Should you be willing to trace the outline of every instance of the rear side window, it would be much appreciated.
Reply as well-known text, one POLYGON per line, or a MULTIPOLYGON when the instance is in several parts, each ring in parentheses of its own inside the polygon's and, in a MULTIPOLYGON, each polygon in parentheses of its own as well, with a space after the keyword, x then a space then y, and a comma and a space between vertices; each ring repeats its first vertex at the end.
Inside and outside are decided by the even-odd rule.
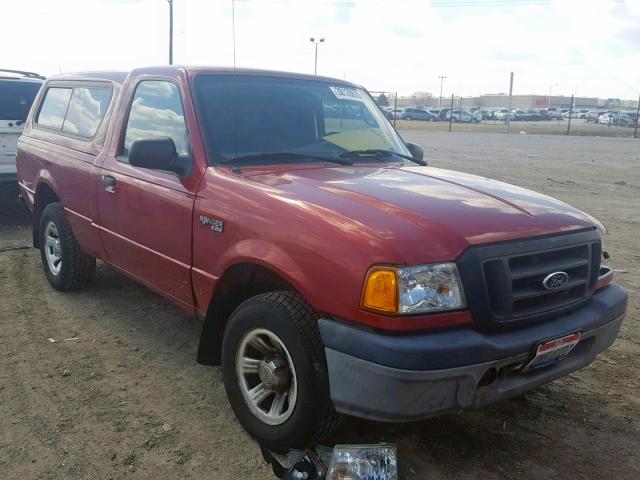
POLYGON ((25 121, 27 117, 29 110, 41 85, 40 83, 32 82, 25 82, 13 80, 0 80, 0 120, 25 121))
POLYGON ((86 138, 90 138, 94 136, 98 129, 109 105, 111 98, 111 89, 107 87, 51 87, 47 89, 36 122, 39 125, 58 130, 71 135, 86 138))
POLYGON ((112 91, 108 88, 86 88, 75 87, 73 91, 62 129, 65 132, 84 137, 90 138, 94 136, 98 129, 108 107, 112 91))
POLYGON ((180 93, 176 85, 170 81, 152 80, 146 80, 139 83, 136 89, 131 106, 124 141, 123 155, 127 155, 131 145, 135 140, 156 137, 168 137, 173 140, 178 154, 184 154, 189 152, 188 136, 180 93))
POLYGON ((38 115, 37 124, 47 127, 61 130, 63 125, 72 92, 72 88, 49 88, 47 91, 38 115))

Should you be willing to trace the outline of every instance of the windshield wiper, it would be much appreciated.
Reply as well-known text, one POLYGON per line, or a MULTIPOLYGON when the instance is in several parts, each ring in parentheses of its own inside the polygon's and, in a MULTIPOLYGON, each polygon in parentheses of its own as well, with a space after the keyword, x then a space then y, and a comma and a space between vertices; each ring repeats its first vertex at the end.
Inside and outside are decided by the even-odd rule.
POLYGON ((222 164, 233 163, 245 163, 253 161, 268 160, 287 160, 310 159, 334 163, 348 166, 353 165, 353 161, 342 158, 318 156, 309 154, 290 152, 274 152, 272 153, 263 153, 246 155, 234 158, 227 159, 222 162, 222 164))
POLYGON ((422 160, 418 160, 410 156, 391 151, 392 150, 374 149, 364 149, 362 150, 354 150, 345 152, 339 155, 342 158, 364 158, 371 157, 376 158, 394 156, 409 160, 419 165, 425 166, 428 164, 422 160))

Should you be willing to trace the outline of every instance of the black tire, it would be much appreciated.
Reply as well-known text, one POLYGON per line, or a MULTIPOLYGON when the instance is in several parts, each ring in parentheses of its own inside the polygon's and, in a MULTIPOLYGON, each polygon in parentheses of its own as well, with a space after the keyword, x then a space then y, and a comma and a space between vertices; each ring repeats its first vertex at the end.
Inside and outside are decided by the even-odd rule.
POLYGON ((44 209, 40 218, 39 239, 41 258, 45 275, 52 287, 60 291, 69 291, 84 288, 95 276, 96 258, 83 252, 74 236, 61 203, 50 203, 44 209), (57 230, 60 242, 61 264, 59 272, 54 273, 49 266, 45 252, 47 248, 46 235, 47 226, 51 221, 57 230))
POLYGON ((284 452, 291 448, 312 447, 332 433, 339 423, 340 415, 336 413, 330 398, 328 378, 324 349, 317 326, 317 315, 298 293, 286 291, 280 291, 257 295, 250 298, 237 307, 230 317, 225 330, 222 355, 222 367, 225 390, 235 414, 246 431, 262 445, 276 451, 284 452), (256 328, 266 329, 276 335, 283 343, 291 356, 297 380, 297 399, 289 418, 279 425, 268 425, 253 414, 243 396, 236 370, 236 357, 240 343, 245 334, 256 328))

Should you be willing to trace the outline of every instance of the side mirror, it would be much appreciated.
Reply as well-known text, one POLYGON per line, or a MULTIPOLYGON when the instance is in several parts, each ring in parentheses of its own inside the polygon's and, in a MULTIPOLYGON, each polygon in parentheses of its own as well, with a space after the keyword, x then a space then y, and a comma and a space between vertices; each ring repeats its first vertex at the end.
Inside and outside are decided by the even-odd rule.
POLYGON ((410 142, 405 142, 405 144, 411 155, 414 159, 420 161, 424 161, 423 158, 424 155, 422 147, 420 145, 410 142))
POLYGON ((168 137, 154 137, 136 140, 130 145, 128 159, 130 164, 137 167, 158 170, 167 171, 175 173, 181 178, 189 177, 194 166, 191 158, 178 155, 173 140, 168 137))

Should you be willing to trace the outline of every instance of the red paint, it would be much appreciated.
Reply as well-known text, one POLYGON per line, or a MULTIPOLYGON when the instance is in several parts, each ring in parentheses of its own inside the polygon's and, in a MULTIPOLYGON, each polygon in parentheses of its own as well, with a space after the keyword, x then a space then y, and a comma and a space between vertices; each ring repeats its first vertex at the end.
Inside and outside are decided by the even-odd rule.
MULTIPOLYGON (((468 246, 598 226, 593 218, 555 199, 520 188, 474 176, 429 167, 368 164, 346 167, 333 164, 280 165, 242 168, 241 175, 228 168, 209 167, 191 95, 191 78, 197 73, 241 73, 250 71, 175 67, 138 69, 129 74, 87 74, 63 79, 98 79, 113 84, 114 101, 95 139, 89 143, 66 138, 61 146, 50 143, 53 135, 33 126, 30 117, 19 145, 18 165, 22 191, 33 194, 43 183, 49 185, 64 203, 81 246, 194 313, 206 313, 219 279, 227 269, 240 262, 252 262, 273 270, 297 288, 318 311, 385 330, 414 330, 470 323, 471 315, 467 311, 416 316, 383 316, 359 309, 365 273, 373 264, 419 264, 455 260, 468 246), (174 80, 182 95, 195 167, 191 177, 182 181, 170 174, 136 168, 116 160, 136 83, 148 78, 174 80), (200 215, 224 221, 224 233, 217 233, 199 222, 200 215), (99 179, 104 173, 117 178, 116 192, 106 192, 99 179)), ((63 81, 59 76, 49 83, 63 81)), ((292 75, 274 72, 269 75, 292 75)))

